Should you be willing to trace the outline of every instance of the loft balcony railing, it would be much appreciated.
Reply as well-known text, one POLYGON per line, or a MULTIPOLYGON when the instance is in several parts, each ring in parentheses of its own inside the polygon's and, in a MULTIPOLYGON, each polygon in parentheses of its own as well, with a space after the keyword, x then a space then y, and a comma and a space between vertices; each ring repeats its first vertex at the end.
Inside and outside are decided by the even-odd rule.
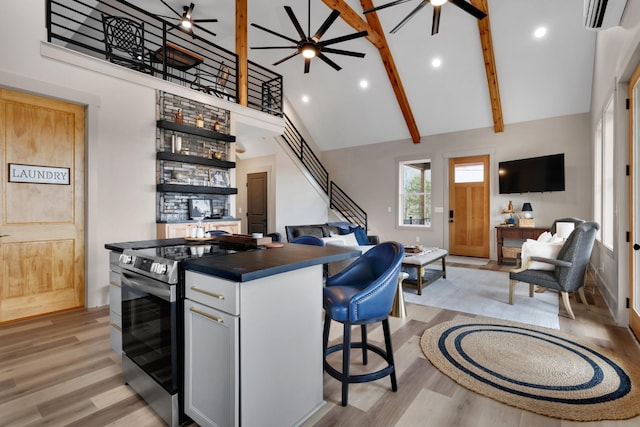
MULTIPOLYGON (((47 0, 47 33, 49 42, 130 68, 135 70, 234 102, 238 103, 238 55, 209 41, 215 34, 200 25, 194 25, 194 35, 188 35, 175 27, 176 22, 166 20, 125 1, 119 0, 47 0), (126 18, 142 27, 138 53, 128 58, 123 55, 114 55, 109 43, 102 16, 126 18)), ((282 117, 283 105, 282 76, 250 61, 248 65, 248 107, 282 117)), ((131 36, 128 30, 125 36, 120 33, 120 40, 131 36)))

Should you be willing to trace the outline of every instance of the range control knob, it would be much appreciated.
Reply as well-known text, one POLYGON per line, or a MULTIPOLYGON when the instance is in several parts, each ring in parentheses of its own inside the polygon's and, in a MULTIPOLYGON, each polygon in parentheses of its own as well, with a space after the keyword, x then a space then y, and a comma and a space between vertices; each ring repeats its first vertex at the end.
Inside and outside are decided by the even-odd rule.
POLYGON ((167 270, 167 266, 164 264, 156 262, 153 262, 151 266, 151 272, 158 274, 165 274, 167 270))
POLYGON ((132 262, 132 257, 131 255, 121 254, 119 257, 119 259, 120 263, 125 264, 131 264, 132 262))

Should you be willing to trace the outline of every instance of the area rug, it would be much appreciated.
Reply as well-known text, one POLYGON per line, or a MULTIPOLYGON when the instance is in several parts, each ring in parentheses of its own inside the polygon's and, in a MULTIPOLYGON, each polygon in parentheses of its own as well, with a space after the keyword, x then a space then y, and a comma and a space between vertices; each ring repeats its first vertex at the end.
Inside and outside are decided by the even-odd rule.
POLYGON ((477 318, 442 323, 425 331, 420 342, 423 352, 433 365, 460 385, 480 394, 518 408, 551 417, 576 421, 619 420, 632 418, 640 414, 640 369, 627 360, 607 350, 579 340, 560 332, 516 323, 477 318))
POLYGON ((417 295, 415 289, 405 287, 404 298, 406 302, 456 311, 550 328, 559 329, 558 310, 559 312, 558 296, 556 292, 535 293, 533 298, 528 297, 528 284, 517 284, 515 288, 514 305, 508 303, 509 284, 508 273, 490 270, 474 269, 447 266, 447 278, 438 280, 423 289, 421 297, 417 295))
POLYGON ((446 262, 451 263, 465 264, 470 265, 483 266, 488 265, 489 259, 483 258, 467 257, 463 256, 447 255, 446 262))

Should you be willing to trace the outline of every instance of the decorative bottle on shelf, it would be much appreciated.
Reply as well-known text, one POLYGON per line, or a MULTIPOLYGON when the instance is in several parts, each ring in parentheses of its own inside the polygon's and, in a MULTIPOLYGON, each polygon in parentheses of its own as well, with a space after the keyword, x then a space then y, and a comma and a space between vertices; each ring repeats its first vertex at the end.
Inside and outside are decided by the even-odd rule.
POLYGON ((181 109, 177 109, 179 110, 174 114, 174 122, 182 124, 183 122, 183 114, 181 109))
POLYGON ((221 127, 219 122, 217 121, 215 121, 213 127, 214 131, 218 132, 220 131, 220 127, 221 127))
POLYGON ((196 123, 196 127, 199 128, 203 128, 204 126, 204 121, 201 113, 197 116, 196 123))

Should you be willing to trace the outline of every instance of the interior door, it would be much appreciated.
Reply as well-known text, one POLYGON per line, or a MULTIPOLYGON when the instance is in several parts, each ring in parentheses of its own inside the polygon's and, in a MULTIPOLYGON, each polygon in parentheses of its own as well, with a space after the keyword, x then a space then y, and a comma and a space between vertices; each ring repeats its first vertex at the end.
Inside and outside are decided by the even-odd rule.
POLYGON ((634 250, 630 250, 629 274, 630 282, 630 298, 629 311, 630 327, 635 335, 640 340, 640 275, 637 270, 640 263, 640 231, 637 226, 640 222, 640 152, 637 148, 640 143, 640 71, 639 65, 633 75, 629 85, 630 113, 630 133, 629 148, 630 170, 629 184, 630 230, 631 237, 630 242, 634 250))
POLYGON ((267 234, 267 172, 247 174, 247 207, 248 233, 260 233, 267 234))
POLYGON ((0 172, 2 183, 0 198, 0 317, 0 323, 61 310, 84 306, 85 285, 84 258, 84 170, 85 118, 84 107, 22 93, 0 89, 0 172))
POLYGON ((489 195, 490 190, 489 179, 489 155, 484 155, 470 157, 450 158, 449 164, 449 253, 455 255, 488 258, 490 254, 489 195))

